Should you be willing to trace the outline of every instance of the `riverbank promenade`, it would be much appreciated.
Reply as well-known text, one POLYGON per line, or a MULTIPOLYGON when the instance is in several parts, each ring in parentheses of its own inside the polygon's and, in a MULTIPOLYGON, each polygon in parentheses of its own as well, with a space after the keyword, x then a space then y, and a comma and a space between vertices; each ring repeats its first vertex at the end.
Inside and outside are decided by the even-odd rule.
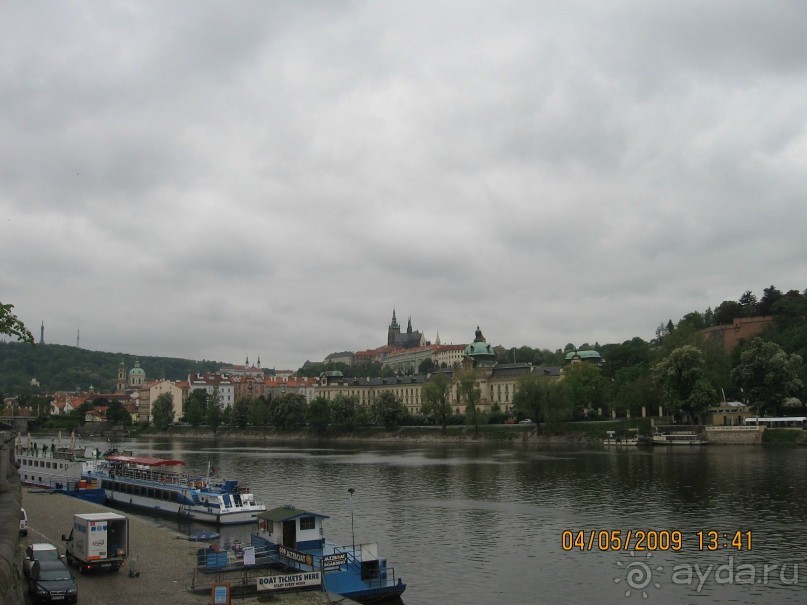
MULTIPOLYGON (((205 605, 211 603, 211 593, 195 593, 188 591, 193 581, 197 550, 201 545, 188 541, 183 535, 152 523, 135 515, 127 514, 130 520, 130 558, 120 572, 95 571, 81 575, 72 567, 79 589, 79 603, 91 605, 120 605, 128 603, 143 605, 205 605), (129 569, 139 571, 139 577, 129 577, 129 569)), ((61 535, 69 533, 74 513, 106 512, 115 510, 61 494, 31 492, 23 486, 22 505, 28 514, 29 524, 29 536, 20 538, 20 562, 26 545, 37 542, 47 542, 56 545, 60 552, 65 553, 61 535)), ((272 602, 281 605, 327 605, 329 599, 325 593, 317 591, 272 594, 272 602)), ((269 595, 263 593, 234 598, 233 602, 257 603, 265 600, 269 595)))

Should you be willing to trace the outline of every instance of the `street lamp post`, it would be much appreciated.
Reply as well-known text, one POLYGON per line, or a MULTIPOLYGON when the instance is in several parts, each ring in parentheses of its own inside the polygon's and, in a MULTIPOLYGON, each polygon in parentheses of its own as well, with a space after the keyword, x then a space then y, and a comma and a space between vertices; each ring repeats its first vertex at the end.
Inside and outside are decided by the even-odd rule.
POLYGON ((354 526, 353 503, 353 495, 355 491, 354 488, 349 488, 348 490, 350 497, 350 505, 351 523, 352 545, 353 552, 355 557, 355 539, 354 526))

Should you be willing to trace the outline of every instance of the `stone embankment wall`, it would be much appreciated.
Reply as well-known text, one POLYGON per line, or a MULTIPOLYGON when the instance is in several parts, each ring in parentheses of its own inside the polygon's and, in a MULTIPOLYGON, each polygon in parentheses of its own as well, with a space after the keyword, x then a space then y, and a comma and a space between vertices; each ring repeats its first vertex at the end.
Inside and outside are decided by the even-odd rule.
POLYGON ((4 605, 18 605, 24 602, 24 585, 22 573, 17 558, 19 547, 19 513, 21 505, 21 493, 18 470, 15 463, 14 452, 14 434, 10 432, 0 432, 0 602, 4 605))
POLYGON ((706 434, 709 444, 734 445, 761 444, 764 431, 764 426, 761 431, 755 428, 737 427, 707 427, 706 434))

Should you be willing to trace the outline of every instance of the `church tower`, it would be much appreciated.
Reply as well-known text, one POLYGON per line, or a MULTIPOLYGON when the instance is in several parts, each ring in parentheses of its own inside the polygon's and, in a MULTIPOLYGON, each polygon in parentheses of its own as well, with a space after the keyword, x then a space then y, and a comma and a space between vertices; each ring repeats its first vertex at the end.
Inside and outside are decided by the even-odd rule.
POLYGON ((396 343, 400 334, 400 326, 397 321, 395 309, 393 309, 392 321, 389 325, 388 332, 388 345, 391 346, 396 343))
POLYGON ((116 392, 124 392, 126 388, 127 382, 127 372, 125 367, 124 362, 120 362, 117 375, 116 392))

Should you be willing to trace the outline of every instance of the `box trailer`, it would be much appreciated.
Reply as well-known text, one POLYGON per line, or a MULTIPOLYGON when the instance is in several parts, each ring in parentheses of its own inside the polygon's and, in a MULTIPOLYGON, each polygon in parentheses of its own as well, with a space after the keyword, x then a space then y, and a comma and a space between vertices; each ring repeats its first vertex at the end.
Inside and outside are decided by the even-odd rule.
POLYGON ((122 566, 129 552, 129 519, 125 516, 115 513, 89 513, 74 515, 72 528, 68 536, 62 535, 62 539, 66 542, 66 558, 69 565, 76 564, 80 573, 95 568, 106 568, 116 571, 122 566))

